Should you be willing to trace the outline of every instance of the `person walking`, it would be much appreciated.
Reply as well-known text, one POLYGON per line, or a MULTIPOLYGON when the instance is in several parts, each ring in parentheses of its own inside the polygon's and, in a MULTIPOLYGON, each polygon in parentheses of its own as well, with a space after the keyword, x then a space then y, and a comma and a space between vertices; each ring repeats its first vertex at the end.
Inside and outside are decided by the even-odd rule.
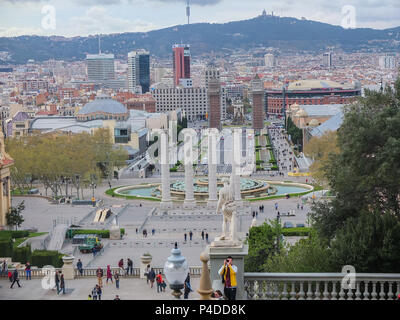
POLYGON ((120 259, 119 264, 118 262, 118 266, 120 269, 120 273, 123 274, 125 273, 123 259, 120 259))
POLYGON ((184 233, 184 240, 186 243, 187 239, 187 235, 188 234, 184 233))
POLYGON ((31 266, 29 262, 27 262, 25 267, 26 275, 26 280, 28 280, 28 277, 30 281, 31 279, 31 266))
POLYGON ((159 273, 156 277, 157 289, 157 293, 162 292, 163 290, 163 281, 162 274, 160 271, 159 273))
POLYGON ((188 299, 189 295, 190 292, 193 291, 191 287, 190 280, 190 274, 189 272, 185 280, 184 285, 184 299, 188 299))
POLYGON ((278 210, 278 203, 276 201, 275 205, 275 209, 278 210))
POLYGON ((57 291, 57 295, 60 290, 60 280, 59 271, 56 271, 55 274, 55 286, 57 291))
POLYGON ((80 258, 79 260, 78 258, 77 267, 77 268, 81 276, 83 275, 83 265, 80 258))
POLYGON ((132 275, 133 273, 133 262, 129 257, 127 260, 127 276, 128 274, 132 275))
POLYGON ((226 260, 225 259, 224 264, 220 269, 218 273, 222 276, 222 278, 224 285, 224 294, 228 299, 229 300, 236 300, 237 281, 236 280, 237 268, 238 267, 233 264, 233 258, 229 255, 226 260))
POLYGON ((102 290, 100 286, 98 285, 96 285, 97 289, 97 294, 98 300, 101 300, 102 290))
POLYGON ((14 284, 15 284, 16 281, 18 285, 18 287, 22 287, 21 286, 19 282, 19 277, 17 269, 16 268, 13 272, 12 277, 12 283, 10 288, 12 289, 14 284))
POLYGON ((207 244, 209 240, 209 235, 210 234, 206 233, 205 237, 206 239, 207 244))
POLYGON ((119 283, 120 279, 118 271, 116 271, 115 270, 114 277, 116 284, 116 288, 119 289, 119 283))
POLYGON ((154 281, 156 276, 153 268, 152 267, 149 273, 149 278, 151 286, 149 287, 153 288, 154 281))
POLYGON ((110 279, 113 284, 113 278, 111 270, 110 265, 107 265, 106 276, 106 284, 108 284, 108 282, 110 279))
POLYGON ((96 285, 92 290, 92 296, 93 300, 97 300, 98 297, 97 288, 98 285, 96 285))
POLYGON ((8 272, 8 265, 5 259, 2 264, 2 274, 5 276, 7 276, 8 272))
POLYGON ((190 241, 192 241, 193 234, 191 230, 189 233, 190 241))
POLYGON ((103 282, 102 284, 103 270, 99 267, 96 272, 96 273, 98 280, 98 284, 101 288, 103 284, 103 282))
POLYGON ((65 293, 65 283, 64 276, 61 272, 60 277, 60 292, 59 290, 58 294, 62 291, 64 295, 65 293))
POLYGON ((150 263, 145 269, 144 275, 146 276, 146 282, 148 285, 149 281, 149 276, 151 268, 150 267, 150 263))
POLYGON ((204 230, 202 230, 201 234, 202 240, 204 240, 204 236, 205 236, 204 230))

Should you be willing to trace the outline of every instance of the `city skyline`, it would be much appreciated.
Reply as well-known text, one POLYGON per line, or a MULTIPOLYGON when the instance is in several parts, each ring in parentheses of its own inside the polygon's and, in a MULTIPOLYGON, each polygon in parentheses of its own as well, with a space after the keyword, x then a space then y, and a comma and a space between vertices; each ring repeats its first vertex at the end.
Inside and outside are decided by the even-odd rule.
MULTIPOLYGON (((70 1, 66 4, 58 0, 25 0, 21 1, 5 0, 0 0, 0 4, 2 8, 0 15, 0 36, 40 35, 47 36, 54 35, 70 37, 91 35, 101 33, 146 32, 187 23, 186 8, 186 1, 182 0, 167 1, 163 0, 132 0, 70 1), (49 28, 43 27, 42 21, 49 12, 48 5, 55 7, 55 28, 49 28)), ((343 17, 342 10, 343 6, 349 5, 355 7, 356 27, 365 27, 377 29, 382 29, 400 26, 400 3, 392 0, 379 1, 371 0, 366 4, 359 0, 331 2, 325 0, 317 1, 307 1, 299 5, 292 0, 263 2, 258 0, 244 2, 234 0, 221 0, 196 1, 191 0, 191 23, 221 23, 249 19, 261 14, 264 9, 270 14, 288 17, 303 18, 341 26, 343 17)))

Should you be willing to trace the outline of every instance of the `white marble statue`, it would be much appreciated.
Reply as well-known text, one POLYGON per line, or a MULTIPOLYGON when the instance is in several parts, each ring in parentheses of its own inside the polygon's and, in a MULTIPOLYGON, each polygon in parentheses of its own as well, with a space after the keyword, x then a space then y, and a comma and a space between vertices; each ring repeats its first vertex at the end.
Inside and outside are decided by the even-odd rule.
POLYGON ((233 178, 232 174, 229 184, 227 179, 223 180, 224 186, 220 189, 219 193, 219 197, 216 212, 217 214, 221 211, 223 215, 222 233, 221 237, 220 237, 215 240, 230 240, 235 241, 237 240, 236 223, 236 208, 233 178), (227 226, 229 222, 229 235, 227 232, 227 226))

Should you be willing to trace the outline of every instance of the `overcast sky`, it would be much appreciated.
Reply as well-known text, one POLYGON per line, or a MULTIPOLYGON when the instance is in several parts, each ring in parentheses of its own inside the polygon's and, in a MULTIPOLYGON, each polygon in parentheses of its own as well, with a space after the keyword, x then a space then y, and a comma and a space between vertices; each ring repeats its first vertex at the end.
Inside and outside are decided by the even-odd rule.
MULTIPOLYGON (((185 0, 0 0, 0 36, 39 35, 84 36, 91 34, 129 32, 143 32, 186 23, 186 17, 185 0), (51 18, 45 13, 52 13, 48 9, 48 5, 55 7, 55 30, 51 18)), ((191 23, 203 22, 218 23, 251 18, 261 14, 262 10, 266 9, 267 13, 273 11, 275 15, 309 19, 341 26, 344 16, 350 16, 350 13, 342 14, 342 7, 348 5, 353 6, 355 10, 355 18, 356 27, 368 27, 381 29, 400 26, 400 0, 191 0, 191 23)))

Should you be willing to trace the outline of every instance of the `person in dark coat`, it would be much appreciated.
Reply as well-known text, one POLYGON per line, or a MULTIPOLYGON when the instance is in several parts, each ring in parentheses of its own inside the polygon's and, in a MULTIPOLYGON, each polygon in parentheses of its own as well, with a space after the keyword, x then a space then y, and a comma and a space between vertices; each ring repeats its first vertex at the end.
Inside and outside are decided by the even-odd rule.
POLYGON ((59 290, 58 294, 62 291, 64 295, 65 293, 65 285, 64 276, 61 272, 60 279, 60 292, 59 290))
POLYGON ((21 286, 19 282, 19 277, 17 269, 15 269, 13 273, 13 281, 10 288, 13 288, 13 286, 15 283, 16 281, 18 285, 18 287, 22 287, 21 286))
POLYGON ((190 274, 189 272, 185 280, 184 285, 184 299, 188 299, 189 295, 190 292, 193 291, 191 287, 190 280, 190 274))
POLYGON ((151 288, 153 288, 153 286, 155 279, 156 275, 154 270, 152 267, 151 270, 150 270, 148 278, 149 278, 151 284, 151 288))

